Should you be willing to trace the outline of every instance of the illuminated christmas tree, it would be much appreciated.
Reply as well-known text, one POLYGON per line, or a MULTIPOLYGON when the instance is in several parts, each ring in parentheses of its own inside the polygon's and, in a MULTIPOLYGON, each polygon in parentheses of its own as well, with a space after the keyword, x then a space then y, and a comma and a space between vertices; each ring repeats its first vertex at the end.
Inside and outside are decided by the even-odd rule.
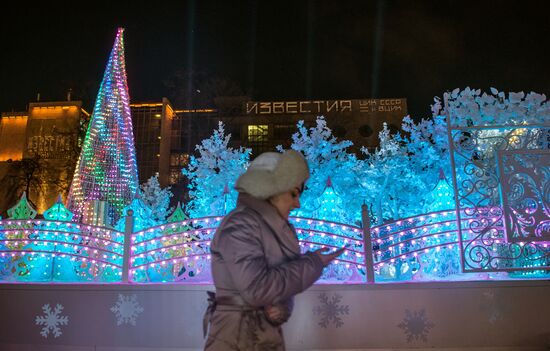
POLYGON ((86 208, 105 208, 110 212, 105 224, 115 223, 122 215, 122 209, 131 202, 138 187, 137 169, 125 66, 123 32, 123 28, 119 28, 116 37, 114 45, 109 58, 83 145, 76 168, 69 195, 68 207, 74 214, 74 221, 81 221, 86 208), (89 206, 99 202, 109 206, 89 206))

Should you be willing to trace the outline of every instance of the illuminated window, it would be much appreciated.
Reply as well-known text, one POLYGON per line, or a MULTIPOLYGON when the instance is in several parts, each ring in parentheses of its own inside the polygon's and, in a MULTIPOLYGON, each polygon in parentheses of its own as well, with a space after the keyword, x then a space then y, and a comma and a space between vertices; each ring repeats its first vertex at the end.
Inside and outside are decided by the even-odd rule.
POLYGON ((182 177, 182 174, 180 169, 172 169, 174 168, 170 169, 169 182, 172 186, 173 185, 179 182, 182 177))
POLYGON ((252 148, 252 155, 258 155, 263 152, 269 151, 270 147, 269 142, 269 134, 268 125, 248 125, 248 146, 252 148))
POLYGON ((187 166, 187 165, 189 161, 189 155, 185 153, 177 154, 174 153, 170 155, 170 166, 173 167, 179 166, 183 167, 187 166))
POLYGON ((248 125, 248 142, 251 143, 260 143, 267 142, 268 140, 268 125, 248 125))

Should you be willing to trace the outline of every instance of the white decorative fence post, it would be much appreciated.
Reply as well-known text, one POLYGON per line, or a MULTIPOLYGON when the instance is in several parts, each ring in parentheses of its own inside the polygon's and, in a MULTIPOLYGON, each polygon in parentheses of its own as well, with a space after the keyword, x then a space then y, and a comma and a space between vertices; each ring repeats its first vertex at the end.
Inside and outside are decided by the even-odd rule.
POLYGON ((131 253, 132 236, 134 227, 133 209, 132 211, 131 209, 127 211, 127 215, 125 219, 124 244, 123 258, 122 275, 122 282, 126 283, 129 282, 130 259, 131 253))
POLYGON ((368 213, 368 209, 366 204, 361 205, 362 213, 363 235, 364 253, 365 261, 366 279, 367 283, 374 283, 374 269, 373 254, 371 238, 370 231, 370 218, 368 213))

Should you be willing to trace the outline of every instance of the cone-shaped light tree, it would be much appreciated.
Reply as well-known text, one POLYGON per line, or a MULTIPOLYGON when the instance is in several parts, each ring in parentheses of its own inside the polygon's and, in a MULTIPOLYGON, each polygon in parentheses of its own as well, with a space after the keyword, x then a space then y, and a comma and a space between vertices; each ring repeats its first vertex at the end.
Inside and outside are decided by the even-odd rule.
POLYGON ((455 208, 454 195, 453 189, 447 181, 444 172, 442 168, 440 168, 439 173, 439 177, 438 182, 431 192, 427 196, 429 203, 426 210, 428 212, 433 212, 447 210, 455 208))
POLYGON ((91 202, 98 201, 106 202, 109 206, 111 223, 115 223, 122 214, 122 209, 131 202, 138 187, 138 178, 128 90, 125 66, 123 28, 119 28, 116 37, 99 90, 80 156, 75 171, 69 194, 68 207, 74 214, 74 220, 81 221, 84 211, 91 202))

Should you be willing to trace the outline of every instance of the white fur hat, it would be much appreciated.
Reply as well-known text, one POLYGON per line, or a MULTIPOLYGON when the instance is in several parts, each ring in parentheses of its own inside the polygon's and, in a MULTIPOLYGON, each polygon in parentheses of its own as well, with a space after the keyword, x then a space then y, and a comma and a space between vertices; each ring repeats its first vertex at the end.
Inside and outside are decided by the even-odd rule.
POLYGON ((240 192, 247 193, 257 198, 266 199, 272 196, 291 190, 296 187, 300 187, 309 177, 310 174, 307 162, 300 152, 293 150, 286 150, 284 153, 270 152, 263 153, 253 160, 250 164, 246 172, 241 175, 237 180, 235 188, 240 192))

